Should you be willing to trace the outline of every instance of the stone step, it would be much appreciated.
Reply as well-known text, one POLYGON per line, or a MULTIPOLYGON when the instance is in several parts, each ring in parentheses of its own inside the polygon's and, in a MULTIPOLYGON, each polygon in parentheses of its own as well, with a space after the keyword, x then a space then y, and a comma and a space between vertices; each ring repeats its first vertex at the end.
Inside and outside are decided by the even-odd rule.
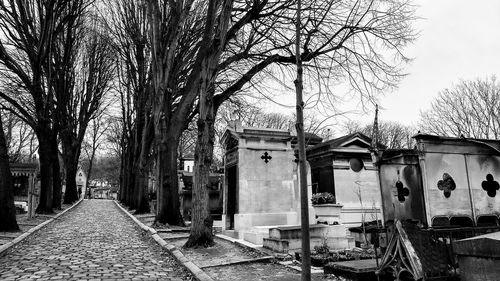
MULTIPOLYGON (((345 226, 341 225, 330 225, 316 224, 314 225, 310 225, 309 228, 310 237, 313 238, 338 237, 346 236, 346 231, 345 226)), ((282 227, 271 228, 269 231, 269 237, 279 239, 300 239, 302 234, 301 233, 301 226, 284 226, 282 227)))
POLYGON ((240 239, 239 236, 239 232, 234 230, 223 230, 222 233, 223 235, 236 239, 240 239))
MULTIPOLYGON (((286 252, 298 250, 301 248, 301 239, 285 239, 267 238, 263 238, 263 246, 276 252, 286 252)), ((327 244, 331 250, 340 250, 354 248, 355 244, 354 238, 350 237, 330 237, 326 240, 327 244)), ((316 246, 321 246, 325 242, 325 238, 311 238, 310 243, 311 250, 316 246)))
POLYGON ((14 239, 6 239, 0 238, 0 245, 3 245, 13 240, 14 239))
POLYGON ((144 218, 140 218, 139 220, 144 223, 146 222, 151 223, 153 223, 155 221, 155 217, 142 217, 144 218))
POLYGON ((161 238, 166 240, 171 239, 182 239, 187 238, 189 237, 189 233, 184 233, 176 232, 178 233, 170 232, 168 233, 158 233, 158 234, 161 238))
POLYGON ((155 218, 156 216, 157 215, 153 214, 147 213, 149 214, 143 214, 135 215, 136 217, 140 219, 145 218, 155 218))
POLYGON ((20 226, 26 226, 33 227, 38 225, 38 223, 30 223, 26 222, 22 222, 17 224, 20 226))
POLYGON ((5 240, 14 239, 20 235, 22 234, 22 232, 18 232, 8 233, 4 232, 0 234, 0 239, 5 240))
POLYGON ((263 243, 263 239, 269 237, 269 230, 266 234, 266 232, 254 231, 250 230, 248 231, 242 231, 243 240, 247 241, 256 245, 262 245, 263 243))

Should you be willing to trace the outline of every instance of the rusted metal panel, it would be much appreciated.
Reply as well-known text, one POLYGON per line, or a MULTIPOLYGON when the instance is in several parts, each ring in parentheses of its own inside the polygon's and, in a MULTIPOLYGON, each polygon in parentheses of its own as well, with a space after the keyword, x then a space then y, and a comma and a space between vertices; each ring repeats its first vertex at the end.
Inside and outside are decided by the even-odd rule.
POLYGON ((396 163, 386 163, 381 165, 380 170, 383 206, 384 206, 384 221, 388 221, 412 219, 421 221, 422 223, 426 224, 425 208, 424 208, 420 170, 418 166, 414 164, 396 163))
POLYGON ((473 204, 476 217, 483 215, 496 215, 500 214, 500 192, 498 179, 500 179, 500 157, 491 155, 467 155, 467 160, 469 173, 469 177, 473 204))
POLYGON ((424 171, 428 180, 425 190, 428 194, 427 198, 429 202, 428 206, 428 211, 431 218, 438 216, 464 216, 473 217, 467 177, 467 173, 464 156, 460 154, 436 153, 426 153, 425 158, 426 170, 424 171))

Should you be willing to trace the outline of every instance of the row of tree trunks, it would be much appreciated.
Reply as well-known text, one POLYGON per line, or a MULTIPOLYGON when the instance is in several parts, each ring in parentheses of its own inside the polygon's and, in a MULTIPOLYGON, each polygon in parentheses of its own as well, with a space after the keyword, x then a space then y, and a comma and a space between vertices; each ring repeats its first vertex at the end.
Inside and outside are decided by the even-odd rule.
POLYGON ((135 194, 135 204, 137 208, 135 213, 138 214, 144 213, 148 213, 152 210, 150 210, 148 194, 148 161, 152 143, 154 133, 153 128, 153 124, 150 119, 146 119, 148 115, 144 114, 144 124, 142 132, 139 152, 138 163, 136 171, 136 183, 134 187, 136 191, 135 194))
POLYGON ((1 116, 0 117, 0 231, 15 231, 20 230, 16 220, 16 213, 14 203, 14 195, 11 171, 10 172, 9 160, 6 143, 1 116))
POLYGON ((135 178, 134 164, 135 156, 133 146, 133 141, 131 137, 128 142, 126 150, 127 150, 125 161, 124 169, 124 199, 123 203, 132 209, 135 209, 134 201, 133 198, 135 178))
POLYGON ((158 211, 156 221, 163 224, 176 225, 185 225, 180 210, 180 200, 178 186, 177 161, 178 152, 177 149, 179 142, 179 138, 178 134, 173 133, 162 139, 159 146, 157 158, 157 163, 158 203, 158 211))

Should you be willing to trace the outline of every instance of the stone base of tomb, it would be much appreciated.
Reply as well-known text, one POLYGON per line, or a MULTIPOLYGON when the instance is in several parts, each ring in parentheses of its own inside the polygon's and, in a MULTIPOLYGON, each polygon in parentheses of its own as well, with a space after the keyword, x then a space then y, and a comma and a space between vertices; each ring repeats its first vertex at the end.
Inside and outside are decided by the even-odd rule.
POLYGON ((365 222, 374 221, 382 219, 381 211, 380 208, 365 208, 349 206, 344 206, 340 213, 340 218, 341 224, 345 225, 347 228, 352 227, 356 227, 361 225, 363 221, 363 215, 365 222))
MULTIPOLYGON (((346 235, 346 229, 344 225, 311 225, 310 228, 311 248, 322 245, 326 242, 330 249, 334 250, 349 249, 355 246, 354 238, 346 235)), ((299 250, 301 247, 301 227, 297 225, 293 226, 283 226, 269 229, 269 238, 263 238, 263 246, 277 252, 286 252, 299 250)))

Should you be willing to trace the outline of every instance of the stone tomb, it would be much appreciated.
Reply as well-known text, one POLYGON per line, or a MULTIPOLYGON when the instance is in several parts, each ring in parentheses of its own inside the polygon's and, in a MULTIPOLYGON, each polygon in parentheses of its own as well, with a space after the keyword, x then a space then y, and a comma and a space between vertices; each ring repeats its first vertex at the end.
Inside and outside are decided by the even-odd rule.
POLYGON ((334 195, 338 204, 342 205, 338 222, 347 226, 360 226, 363 221, 368 222, 381 219, 381 194, 378 184, 377 171, 371 160, 370 149, 372 140, 364 134, 357 132, 317 144, 307 149, 307 159, 310 165, 312 173, 312 187, 313 193, 317 193, 328 192, 334 195))
MULTIPOLYGON (((298 165, 294 151, 296 137, 294 131, 254 128, 245 128, 237 125, 227 129, 222 139, 226 152, 224 161, 225 165, 222 225, 223 233, 232 237, 245 240, 278 251, 285 252, 300 249, 300 187, 298 181, 298 165)), ((316 225, 311 227, 311 246, 322 244, 324 238, 333 243, 332 248, 349 248, 353 246, 353 238, 346 238, 346 227, 342 225, 316 225)), ((320 138, 307 133, 306 137, 309 145, 314 145, 320 142, 320 138)), ((315 214, 309 199, 309 220, 311 224, 315 224, 315 214)), ((310 199, 312 190, 309 175, 308 178, 308 196, 310 199)))
MULTIPOLYGON (((225 171, 223 213, 223 230, 234 230, 239 232, 260 226, 293 225, 300 224, 300 193, 297 181, 297 166, 291 144, 293 136, 290 131, 254 128, 245 128, 236 125, 225 132, 222 140, 226 151, 225 160, 225 171)), ((265 227, 261 232, 266 232, 265 227)))

